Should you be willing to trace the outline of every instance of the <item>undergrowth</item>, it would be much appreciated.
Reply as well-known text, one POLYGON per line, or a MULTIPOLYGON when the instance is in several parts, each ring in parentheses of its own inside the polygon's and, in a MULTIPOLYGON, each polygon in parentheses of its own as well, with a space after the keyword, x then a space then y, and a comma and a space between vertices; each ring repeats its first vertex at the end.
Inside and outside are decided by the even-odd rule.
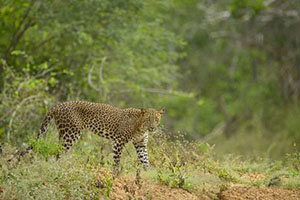
MULTIPOLYGON (((300 186, 299 152, 287 155, 284 162, 258 158, 254 160, 245 160, 241 157, 230 155, 222 159, 217 159, 213 146, 205 143, 186 141, 182 135, 171 139, 165 134, 158 134, 150 138, 148 150, 151 167, 146 171, 139 172, 140 168, 133 145, 128 145, 123 153, 121 161, 121 177, 128 176, 136 176, 136 183, 145 180, 172 188, 179 188, 195 194, 205 194, 212 198, 216 198, 218 192, 227 188, 231 182, 262 187, 269 187, 275 179, 274 185, 287 188, 295 188, 300 186)), ((12 159, 16 154, 17 148, 4 143, 0 160, 0 199, 98 199, 102 197, 109 200, 117 179, 113 179, 111 171, 113 162, 112 158, 111 143, 106 140, 85 133, 82 139, 71 152, 62 155, 57 161, 55 155, 61 152, 61 148, 57 141, 51 137, 37 141, 29 141, 34 150, 20 159, 12 159)))

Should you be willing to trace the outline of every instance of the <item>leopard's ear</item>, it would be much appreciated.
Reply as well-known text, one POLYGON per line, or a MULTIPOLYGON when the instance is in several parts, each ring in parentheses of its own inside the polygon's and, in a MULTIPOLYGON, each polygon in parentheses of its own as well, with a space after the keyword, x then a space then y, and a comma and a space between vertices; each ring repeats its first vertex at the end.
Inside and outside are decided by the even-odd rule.
POLYGON ((166 109, 162 108, 161 109, 157 111, 161 114, 162 114, 166 111, 164 110, 166 109))

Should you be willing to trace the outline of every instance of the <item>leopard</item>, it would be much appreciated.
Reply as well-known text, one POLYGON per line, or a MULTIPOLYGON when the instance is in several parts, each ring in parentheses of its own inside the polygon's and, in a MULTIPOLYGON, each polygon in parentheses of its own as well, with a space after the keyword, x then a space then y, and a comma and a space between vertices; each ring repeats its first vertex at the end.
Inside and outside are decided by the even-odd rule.
MULTIPOLYGON (((82 132, 86 130, 104 138, 108 139, 112 141, 113 158, 114 162, 113 166, 114 172, 118 169, 122 152, 127 143, 132 142, 136 151, 138 159, 146 170, 149 166, 149 160, 147 150, 148 137, 149 133, 154 132, 158 129, 165 108, 162 108, 157 110, 152 108, 119 108, 108 104, 83 101, 69 101, 60 103, 49 109, 44 118, 39 132, 36 138, 38 141, 41 137, 45 137, 49 125, 51 120, 54 120, 57 129, 59 134, 59 140, 65 152, 68 152, 71 148, 78 140, 82 136, 82 132)), ((60 154, 56 156, 59 158, 60 154)))

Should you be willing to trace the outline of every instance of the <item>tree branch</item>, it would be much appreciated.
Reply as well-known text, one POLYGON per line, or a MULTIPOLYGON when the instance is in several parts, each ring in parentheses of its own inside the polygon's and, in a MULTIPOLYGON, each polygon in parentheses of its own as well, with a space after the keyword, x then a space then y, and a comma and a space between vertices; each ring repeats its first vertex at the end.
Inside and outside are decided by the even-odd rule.
POLYGON ((39 97, 39 95, 32 95, 34 96, 30 96, 24 99, 18 104, 16 108, 12 114, 11 118, 9 122, 8 129, 7 138, 7 142, 11 141, 10 140, 11 131, 14 118, 17 112, 23 105, 24 104, 28 101, 29 101, 35 98, 39 97))
MULTIPOLYGON (((181 96, 181 95, 169 90, 162 89, 156 88, 143 88, 140 90, 150 93, 154 93, 166 95, 181 96)), ((131 89, 123 89, 125 90, 120 90, 116 92, 118 93, 126 93, 133 92, 133 90, 131 89)))
MULTIPOLYGON (((94 67, 94 66, 93 64, 89 71, 88 76, 88 82, 91 87, 95 90, 99 92, 101 92, 101 89, 95 86, 92 80, 92 74, 94 67)), ((103 75, 103 67, 106 60, 106 57, 103 57, 101 61, 101 63, 99 69, 99 77, 100 83, 103 83, 104 82, 103 75)))
POLYGON ((53 35, 55 36, 52 36, 42 41, 34 47, 34 50, 37 50, 44 45, 50 41, 57 37, 58 36, 53 35))
POLYGON ((224 132, 226 124, 225 122, 220 122, 222 123, 217 124, 211 132, 202 139, 203 142, 207 142, 216 137, 220 135, 224 134, 224 132))
POLYGON ((32 7, 33 6, 35 1, 31 1, 31 2, 24 15, 19 25, 16 30, 15 30, 13 34, 12 39, 6 51, 5 56, 5 60, 8 61, 10 54, 10 53, 16 46, 28 28, 34 25, 36 23, 31 20, 28 21, 25 25, 24 24, 28 17, 32 7), (23 25, 24 25, 24 28, 22 30, 23 25))
POLYGON ((88 83, 90 86, 91 87, 95 90, 99 92, 100 92, 100 89, 95 86, 92 80, 92 72, 94 68, 94 65, 92 65, 89 71, 88 76, 88 83))
POLYGON ((102 84, 104 82, 103 75, 103 67, 106 60, 106 57, 103 57, 101 61, 101 62, 99 70, 99 79, 102 84))

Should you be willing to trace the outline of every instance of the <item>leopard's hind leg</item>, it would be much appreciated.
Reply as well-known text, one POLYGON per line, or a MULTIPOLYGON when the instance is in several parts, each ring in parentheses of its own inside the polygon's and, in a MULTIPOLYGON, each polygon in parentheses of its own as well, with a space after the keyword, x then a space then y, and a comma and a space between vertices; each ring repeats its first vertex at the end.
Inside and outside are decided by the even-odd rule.
POLYGON ((120 141, 116 140, 114 141, 113 150, 113 160, 114 158, 113 173, 114 177, 117 177, 118 176, 120 172, 119 167, 121 155, 123 150, 125 146, 125 143, 124 143, 120 141))
MULTIPOLYGON (((62 145, 66 153, 67 152, 72 148, 72 147, 78 140, 81 136, 82 134, 80 130, 80 129, 75 126, 69 126, 65 125, 67 126, 63 128, 60 126, 58 126, 59 132, 59 138, 60 142, 62 145)), ((58 160, 59 156, 59 154, 56 156, 58 160)))

